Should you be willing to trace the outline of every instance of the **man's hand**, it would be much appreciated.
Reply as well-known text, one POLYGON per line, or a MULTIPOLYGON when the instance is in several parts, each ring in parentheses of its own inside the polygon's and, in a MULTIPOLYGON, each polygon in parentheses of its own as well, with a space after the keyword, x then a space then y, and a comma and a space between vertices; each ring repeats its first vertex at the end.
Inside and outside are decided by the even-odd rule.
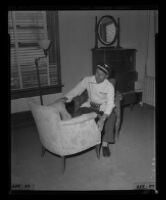
POLYGON ((65 102, 69 99, 66 97, 61 98, 57 99, 54 103, 60 103, 58 102, 67 103, 65 102))
POLYGON ((99 119, 97 123, 98 128, 100 132, 103 130, 104 122, 103 120, 99 119))
POLYGON ((108 117, 105 113, 104 115, 102 115, 98 121, 97 126, 98 124, 98 128, 100 132, 103 130, 104 123, 107 117, 108 117))
POLYGON ((65 102, 69 99, 66 97, 62 97, 64 98, 60 98, 59 101, 63 103, 67 103, 65 102))
POLYGON ((57 104, 57 103, 61 103, 65 104, 68 98, 66 97, 62 97, 64 98, 60 98, 54 101, 53 103, 49 104, 49 106, 53 106, 57 104))

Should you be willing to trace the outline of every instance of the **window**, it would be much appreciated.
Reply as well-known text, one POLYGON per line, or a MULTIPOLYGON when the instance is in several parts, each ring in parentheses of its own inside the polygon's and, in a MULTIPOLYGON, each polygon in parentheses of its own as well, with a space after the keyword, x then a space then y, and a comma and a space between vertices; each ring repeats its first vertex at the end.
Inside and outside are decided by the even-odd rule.
POLYGON ((43 51, 38 44, 39 40, 47 39, 51 40, 51 44, 47 58, 41 59, 39 63, 39 69, 41 86, 43 94, 55 93, 56 92, 61 92, 61 82, 59 50, 58 25, 58 15, 57 11, 8 11, 8 31, 10 38, 10 58, 11 90, 12 98, 16 98, 32 96, 38 95, 39 93, 36 68, 35 63, 36 58, 44 56, 44 52, 43 51))

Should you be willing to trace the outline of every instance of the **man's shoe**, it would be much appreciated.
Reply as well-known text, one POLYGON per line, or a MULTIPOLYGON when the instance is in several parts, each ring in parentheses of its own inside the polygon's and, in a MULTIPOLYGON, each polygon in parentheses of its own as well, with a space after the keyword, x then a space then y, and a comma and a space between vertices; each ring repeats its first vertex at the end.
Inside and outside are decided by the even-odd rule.
POLYGON ((109 147, 110 146, 105 146, 107 147, 103 146, 102 149, 104 158, 105 157, 109 157, 111 154, 109 147))
POLYGON ((102 146, 102 151, 104 158, 106 154, 106 149, 107 147, 102 146))
POLYGON ((106 157, 110 157, 111 153, 108 145, 107 150, 107 152, 106 157))

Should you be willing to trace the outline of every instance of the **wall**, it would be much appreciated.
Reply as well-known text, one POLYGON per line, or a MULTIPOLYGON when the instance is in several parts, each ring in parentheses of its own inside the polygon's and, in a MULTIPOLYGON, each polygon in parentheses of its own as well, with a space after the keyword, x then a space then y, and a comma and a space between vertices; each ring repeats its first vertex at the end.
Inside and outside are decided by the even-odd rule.
MULTIPOLYGON (((142 88, 142 83, 144 76, 145 64, 146 60, 147 48, 148 20, 148 11, 138 11, 128 10, 120 11, 61 11, 59 16, 60 22, 61 63, 62 67, 62 78, 65 82, 64 81, 65 86, 63 91, 65 92, 69 90, 84 76, 91 72, 92 67, 91 48, 93 48, 95 43, 94 32, 95 16, 99 18, 104 15, 112 15, 116 18, 120 17, 121 39, 121 46, 125 48, 137 48, 136 67, 138 74, 138 81, 136 84, 136 89, 142 88)), ((149 45, 149 49, 147 65, 147 70, 149 75, 155 76, 155 70, 154 39, 154 11, 151 11, 150 16, 149 45)))
MULTIPOLYGON (((115 17, 115 18, 120 17, 121 39, 121 46, 128 48, 137 48, 136 68, 138 72, 138 76, 139 80, 137 84, 136 83, 136 88, 142 88, 141 84, 144 76, 144 72, 147 46, 147 30, 148 24, 147 11, 142 11, 124 10, 119 11, 115 10, 111 11, 107 10, 101 11, 79 11, 59 11, 59 22, 60 44, 61 67, 62 83, 65 85, 62 92, 65 93, 71 89, 83 77, 92 73, 92 63, 91 50, 95 44, 95 34, 94 30, 95 26, 95 16, 99 18, 104 15, 111 15, 115 17)), ((29 109, 27 105, 27 101, 29 101, 29 97, 24 99, 12 100, 11 103, 11 112, 17 112, 29 109)), ((154 74, 154 47, 153 34, 150 33, 151 37, 150 43, 152 44, 150 48, 152 54, 149 54, 148 69, 148 73, 155 75, 154 74)), ((63 94, 54 94, 50 95, 46 95, 44 98, 44 104, 50 103, 63 94)), ((39 101, 39 98, 33 98, 37 101, 39 101)))
MULTIPOLYGON (((13 113, 25 111, 29 110, 28 102, 31 101, 36 102, 34 103, 40 104, 40 99, 37 95, 36 97, 25 98, 17 99, 11 101, 11 113, 13 113)), ((60 93, 57 94, 45 95, 44 94, 43 99, 44 105, 50 104, 51 103, 62 96, 62 94, 60 93)))

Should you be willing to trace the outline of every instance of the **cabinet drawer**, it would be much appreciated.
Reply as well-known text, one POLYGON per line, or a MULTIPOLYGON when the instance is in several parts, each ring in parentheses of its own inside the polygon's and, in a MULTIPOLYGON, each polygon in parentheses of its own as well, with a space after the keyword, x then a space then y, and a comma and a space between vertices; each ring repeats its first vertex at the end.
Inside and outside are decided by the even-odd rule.
POLYGON ((120 51, 119 52, 117 51, 114 52, 110 51, 111 52, 107 51, 105 53, 106 58, 112 60, 116 61, 121 60, 125 60, 127 55, 128 56, 130 55, 125 54, 120 51))
POLYGON ((122 81, 128 81, 129 80, 134 82, 138 80, 138 73, 135 71, 127 71, 129 72, 121 73, 116 73, 115 75, 115 79, 116 77, 117 81, 122 80, 120 81, 124 80, 122 81))
POLYGON ((106 59, 106 62, 108 62, 115 72, 121 73, 125 73, 126 71, 130 71, 134 69, 132 64, 130 64, 120 61, 109 61, 109 63, 106 59))

